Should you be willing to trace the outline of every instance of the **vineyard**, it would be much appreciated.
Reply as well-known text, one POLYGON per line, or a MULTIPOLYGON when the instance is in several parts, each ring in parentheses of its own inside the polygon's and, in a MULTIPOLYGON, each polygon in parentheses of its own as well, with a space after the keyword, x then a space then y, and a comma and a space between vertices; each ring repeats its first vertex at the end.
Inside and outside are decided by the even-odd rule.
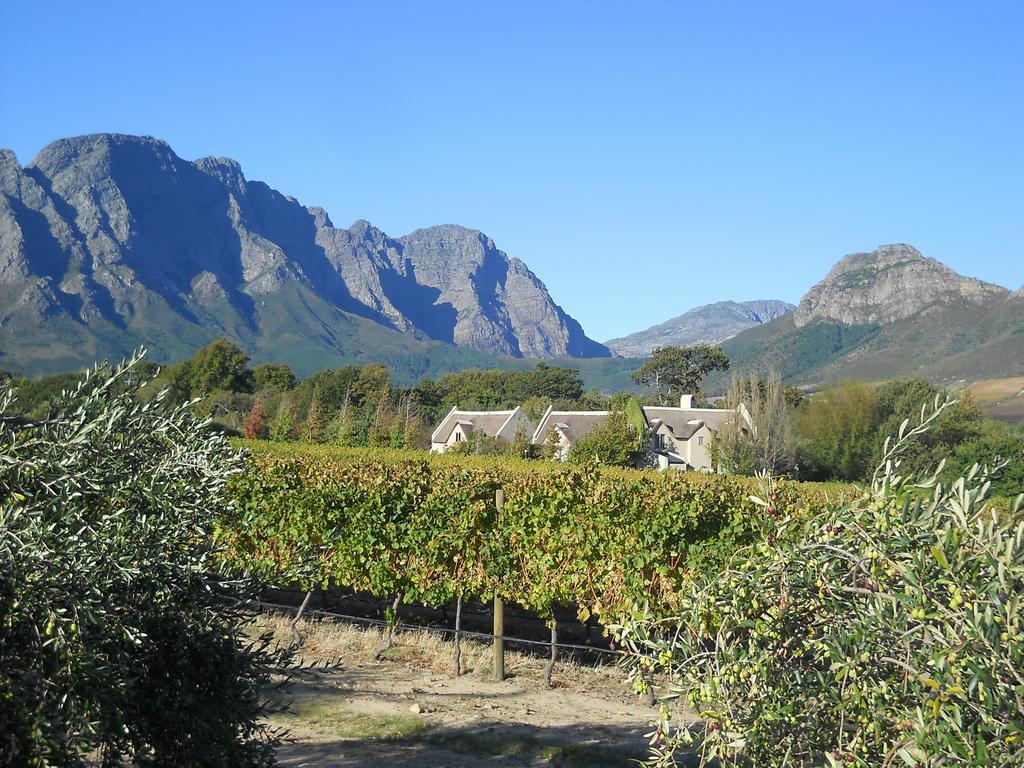
POLYGON ((750 478, 585 467, 489 457, 429 456, 419 452, 352 449, 247 441, 241 444, 250 451, 247 470, 231 482, 235 511, 218 526, 217 535, 230 565, 274 583, 301 573, 306 587, 336 585, 429 605, 442 605, 457 598, 488 600, 497 597, 548 616, 553 605, 576 604, 582 621, 593 615, 610 619, 647 602, 658 612, 673 610, 682 584, 695 573, 720 568, 725 557, 760 534, 766 515, 806 517, 858 492, 852 486, 779 482, 766 509, 750 499, 758 488, 750 478), (500 488, 504 503, 495 502, 500 488))

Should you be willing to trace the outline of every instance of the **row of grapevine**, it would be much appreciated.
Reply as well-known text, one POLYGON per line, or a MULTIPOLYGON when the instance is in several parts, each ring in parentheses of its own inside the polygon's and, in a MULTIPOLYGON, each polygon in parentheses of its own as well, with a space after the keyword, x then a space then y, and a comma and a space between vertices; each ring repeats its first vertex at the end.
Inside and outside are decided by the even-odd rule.
MULTIPOLYGON (((230 564, 270 580, 301 577, 309 586, 335 584, 430 605, 440 605, 456 598, 503 599, 547 615, 553 604, 578 604, 582 619, 592 613, 610 618, 644 601, 670 611, 681 584, 693 571, 716 568, 731 551, 758 535, 764 511, 750 500, 755 485, 747 478, 689 474, 684 475, 476 457, 435 457, 413 452, 358 450, 295 445, 283 447, 250 441, 248 469, 231 483, 236 511, 217 528, 230 564), (504 490, 505 504, 499 509, 494 501, 497 488, 504 490)), ((851 487, 782 483, 772 504, 778 514, 808 514, 853 492, 851 487)))

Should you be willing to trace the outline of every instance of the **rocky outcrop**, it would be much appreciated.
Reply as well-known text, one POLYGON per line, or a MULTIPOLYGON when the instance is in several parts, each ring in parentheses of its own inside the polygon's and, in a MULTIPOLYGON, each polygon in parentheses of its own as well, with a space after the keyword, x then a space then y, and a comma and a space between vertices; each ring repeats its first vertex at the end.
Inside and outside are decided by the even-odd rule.
POLYGON ((607 349, 586 337, 578 324, 555 304, 542 282, 519 259, 511 258, 496 248, 493 240, 481 232, 454 225, 444 225, 419 230, 398 239, 398 249, 389 253, 396 271, 414 284, 437 292, 431 306, 448 308, 454 320, 451 330, 453 343, 485 351, 500 351, 508 355, 545 358, 566 355, 574 357, 608 356, 607 349))
MULTIPOLYGON (((835 264, 827 276, 804 296, 794 313, 743 332, 722 345, 731 362, 731 371, 742 375, 776 369, 788 382, 811 387, 851 379, 878 381, 917 375, 958 389, 964 381, 1024 375, 1024 297, 1003 287, 961 275, 905 244, 881 246, 873 252, 848 255, 835 264)), ((713 383, 724 389, 725 379, 713 383)))
POLYGON ((184 161, 164 142, 151 137, 102 134, 59 140, 42 150, 32 163, 23 168, 11 151, 0 153, 0 354, 32 337, 37 344, 46 340, 32 324, 43 317, 57 317, 81 339, 118 328, 124 344, 145 342, 164 355, 151 330, 159 327, 176 339, 227 335, 255 347, 269 328, 266 315, 275 306, 275 333, 283 327, 313 343, 337 343, 331 324, 350 314, 417 338, 434 339, 485 352, 517 356, 608 356, 609 350, 587 338, 579 325, 556 305, 541 282, 517 259, 510 259, 483 233, 457 226, 432 227, 396 240, 363 220, 346 229, 335 227, 323 209, 306 207, 260 182, 247 180, 237 162, 223 157, 184 161))
POLYGON ((723 301, 694 308, 677 317, 639 332, 621 338, 609 340, 604 344, 618 354, 627 357, 640 357, 648 355, 656 348, 664 346, 688 346, 701 343, 718 344, 735 336, 745 330, 770 321, 786 314, 796 308, 791 304, 777 300, 759 300, 744 302, 723 301))
POLYGON ((1010 295, 1006 288, 960 275, 934 259, 927 258, 909 244, 883 245, 870 253, 855 253, 842 258, 825 277, 806 294, 793 314, 794 325, 801 327, 819 321, 839 322, 845 325, 883 325, 914 316, 936 307, 945 308, 982 303, 1010 295))

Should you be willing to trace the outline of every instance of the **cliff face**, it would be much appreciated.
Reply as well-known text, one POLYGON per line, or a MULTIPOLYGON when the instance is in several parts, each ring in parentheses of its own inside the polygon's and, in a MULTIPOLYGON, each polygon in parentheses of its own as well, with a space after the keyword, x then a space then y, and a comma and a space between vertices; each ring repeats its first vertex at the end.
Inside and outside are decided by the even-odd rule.
POLYGON ((806 294, 793 314, 794 325, 801 327, 819 321, 834 321, 845 325, 886 324, 914 316, 935 307, 943 308, 983 303, 1008 296, 1010 292, 1005 288, 960 275, 934 259, 927 258, 910 245, 897 244, 882 246, 870 253, 857 253, 846 256, 835 265, 825 278, 806 294))
POLYGON ((352 315, 417 338, 438 340, 484 352, 521 356, 608 356, 609 350, 587 338, 578 324, 556 305, 542 284, 518 259, 509 259, 485 234, 458 226, 433 227, 396 239, 361 220, 348 229, 336 228, 324 210, 306 207, 260 182, 247 180, 237 162, 225 158, 180 159, 165 142, 148 137, 102 134, 55 141, 24 168, 9 150, 0 153, 0 351, 9 359, 20 359, 23 346, 46 345, 44 317, 76 348, 82 363, 115 336, 118 349, 145 342, 158 357, 177 356, 210 338, 226 335, 250 347, 261 347, 267 333, 285 328, 313 346, 339 344, 333 325, 352 315))
POLYGON ((744 302, 725 301, 694 308, 677 317, 639 332, 617 339, 607 340, 606 345, 615 352, 626 357, 641 357, 650 354, 653 349, 663 346, 688 346, 700 343, 718 344, 748 329, 781 317, 794 309, 793 305, 777 300, 760 300, 744 302))

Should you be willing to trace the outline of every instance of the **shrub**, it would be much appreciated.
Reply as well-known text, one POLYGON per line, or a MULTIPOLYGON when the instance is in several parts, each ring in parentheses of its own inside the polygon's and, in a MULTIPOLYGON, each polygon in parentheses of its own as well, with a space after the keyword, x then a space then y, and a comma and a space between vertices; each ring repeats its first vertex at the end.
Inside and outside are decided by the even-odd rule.
POLYGON ((215 577, 208 542, 213 519, 229 511, 224 485, 242 466, 241 456, 205 421, 196 420, 186 405, 167 407, 164 393, 143 404, 125 387, 138 357, 117 368, 96 367, 75 389, 54 400, 49 417, 36 422, 16 416, 12 391, 0 386, 0 765, 154 765, 259 766, 271 764, 276 738, 263 723, 259 688, 286 656, 268 651, 264 643, 252 644, 242 635, 240 603, 248 593, 246 583, 215 577))
MULTIPOLYGON (((915 480, 902 473, 899 454, 939 418, 947 406, 938 406, 912 430, 901 424, 898 443, 888 449, 869 490, 856 502, 819 515, 800 525, 782 518, 763 542, 739 554, 723 574, 697 580, 682 598, 680 616, 663 623, 647 620, 642 612, 615 630, 629 650, 628 667, 638 687, 645 687, 652 674, 666 673, 673 682, 652 747, 652 763, 671 766, 675 751, 697 741, 703 764, 774 766, 1024 765, 1024 513, 1020 497, 1009 511, 997 512, 984 503, 990 486, 977 466, 949 487, 930 477, 915 480), (685 699, 698 713, 704 726, 696 734, 673 722, 672 700, 685 699)), ((779 512, 770 479, 762 503, 768 520, 779 512)))
POLYGON ((613 411, 607 417, 576 442, 569 450, 568 461, 577 464, 595 462, 609 465, 626 467, 635 466, 642 454, 642 435, 624 411, 613 411))

